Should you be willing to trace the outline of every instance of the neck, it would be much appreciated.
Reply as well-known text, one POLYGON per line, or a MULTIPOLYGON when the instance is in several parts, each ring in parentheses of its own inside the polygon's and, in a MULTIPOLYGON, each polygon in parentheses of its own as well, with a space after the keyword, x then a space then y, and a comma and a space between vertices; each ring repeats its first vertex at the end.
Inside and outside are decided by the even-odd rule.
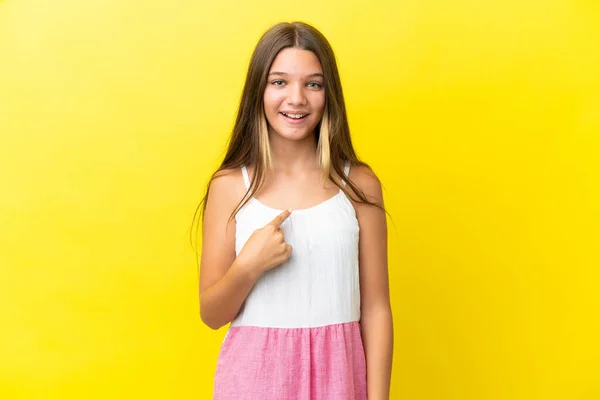
POLYGON ((317 146, 314 134, 307 137, 301 140, 289 140, 275 134, 269 134, 273 168, 274 172, 290 172, 302 170, 313 169, 318 167, 317 156, 317 146))

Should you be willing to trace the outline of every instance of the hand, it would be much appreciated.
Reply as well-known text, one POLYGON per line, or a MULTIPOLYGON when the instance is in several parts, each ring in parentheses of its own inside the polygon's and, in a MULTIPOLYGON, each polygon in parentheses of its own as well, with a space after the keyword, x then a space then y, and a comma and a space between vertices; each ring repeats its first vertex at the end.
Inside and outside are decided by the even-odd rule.
POLYGON ((265 226, 254 231, 243 247, 238 256, 238 261, 259 275, 271 269, 287 260, 289 258, 292 248, 285 240, 281 225, 291 214, 291 210, 286 210, 276 217, 265 226))

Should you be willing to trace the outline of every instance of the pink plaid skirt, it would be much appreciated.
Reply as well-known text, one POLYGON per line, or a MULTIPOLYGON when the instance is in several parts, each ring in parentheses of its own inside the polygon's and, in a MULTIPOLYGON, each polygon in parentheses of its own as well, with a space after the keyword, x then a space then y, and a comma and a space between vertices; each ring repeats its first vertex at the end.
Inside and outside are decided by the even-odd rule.
POLYGON ((359 322, 351 322, 313 328, 269 328, 246 326, 237 326, 231 327, 223 343, 217 365, 213 400, 367 400, 366 385, 366 366, 359 322))

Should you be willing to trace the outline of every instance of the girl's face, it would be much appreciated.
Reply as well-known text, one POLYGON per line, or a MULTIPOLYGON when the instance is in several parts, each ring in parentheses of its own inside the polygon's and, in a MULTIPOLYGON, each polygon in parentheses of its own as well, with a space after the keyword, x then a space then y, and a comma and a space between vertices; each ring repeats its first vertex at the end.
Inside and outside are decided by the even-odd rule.
POLYGON ((325 105, 325 97, 323 73, 319 60, 313 52, 295 48, 286 48, 277 55, 269 72, 267 84, 264 95, 264 109, 270 132, 291 140, 299 140, 313 134, 316 127, 322 117, 325 105))

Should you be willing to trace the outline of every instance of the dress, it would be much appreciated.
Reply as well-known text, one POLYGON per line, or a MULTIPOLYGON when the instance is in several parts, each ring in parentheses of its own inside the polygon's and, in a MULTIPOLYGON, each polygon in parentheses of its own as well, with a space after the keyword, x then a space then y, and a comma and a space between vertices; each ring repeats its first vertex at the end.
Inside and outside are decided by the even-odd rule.
MULTIPOLYGON (((341 189, 335 196, 313 207, 294 211, 282 225, 286 242, 292 246, 292 253, 287 261, 262 275, 249 294, 236 318, 232 322, 223 342, 217 363, 213 400, 366 400, 366 363, 360 328, 360 297, 358 251, 359 227, 353 205, 341 189)), ((252 233, 269 222, 282 211, 267 206, 253 197, 236 215, 236 255, 252 233)), ((244 166, 242 171, 246 187, 250 185, 247 170, 244 166)), ((349 164, 345 164, 345 175, 349 173, 349 164)))

